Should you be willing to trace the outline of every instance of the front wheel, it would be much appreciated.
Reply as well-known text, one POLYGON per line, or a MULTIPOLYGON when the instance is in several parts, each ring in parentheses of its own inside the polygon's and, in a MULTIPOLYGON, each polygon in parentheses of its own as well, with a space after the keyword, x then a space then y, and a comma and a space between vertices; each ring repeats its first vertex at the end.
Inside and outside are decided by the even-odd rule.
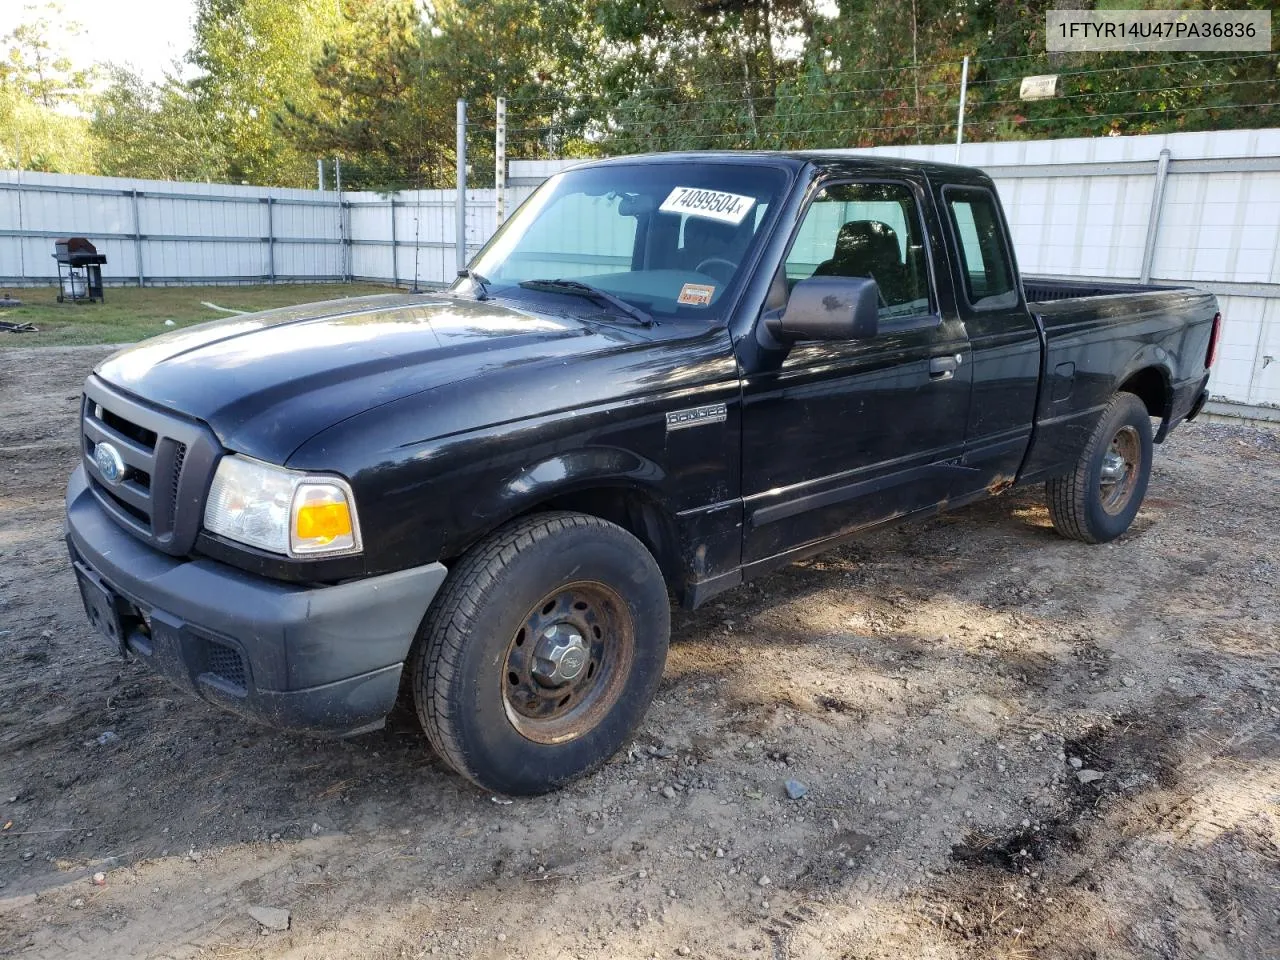
POLYGON ((542 513, 507 525, 473 547, 457 564, 427 616, 411 656, 410 681, 419 718, 434 749, 456 771, 486 789, 510 795, 546 792, 601 765, 625 742, 643 718, 661 680, 669 641, 670 611, 664 580, 651 554, 641 542, 617 525, 581 513, 542 513))
POLYGON ((1046 496, 1048 509, 1055 528, 1063 536, 1090 543, 1106 542, 1117 538, 1129 528, 1144 499, 1151 471, 1153 440, 1150 416, 1143 401, 1132 393, 1117 393, 1106 408, 1071 473, 1046 482, 1046 496))

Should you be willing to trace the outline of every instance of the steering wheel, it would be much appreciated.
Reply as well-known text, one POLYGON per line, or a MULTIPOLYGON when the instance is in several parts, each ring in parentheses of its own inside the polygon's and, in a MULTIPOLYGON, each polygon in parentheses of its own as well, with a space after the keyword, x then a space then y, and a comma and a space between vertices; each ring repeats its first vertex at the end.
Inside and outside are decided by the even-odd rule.
POLYGON ((727 268, 728 273, 724 276, 720 276, 714 272, 709 274, 727 284, 732 279, 733 273, 738 269, 738 264, 725 258, 712 256, 705 259, 698 263, 694 268, 696 272, 703 273, 708 272, 706 268, 710 266, 715 266, 727 268))

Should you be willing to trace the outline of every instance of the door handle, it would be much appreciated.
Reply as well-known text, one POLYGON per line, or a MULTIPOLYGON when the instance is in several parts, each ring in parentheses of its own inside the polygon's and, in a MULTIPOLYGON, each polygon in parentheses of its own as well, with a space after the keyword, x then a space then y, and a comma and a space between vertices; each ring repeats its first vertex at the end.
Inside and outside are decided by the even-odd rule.
POLYGON ((936 357, 930 358, 929 369, 931 379, 938 380, 945 380, 953 378, 963 359, 963 355, 958 353, 954 355, 936 357))

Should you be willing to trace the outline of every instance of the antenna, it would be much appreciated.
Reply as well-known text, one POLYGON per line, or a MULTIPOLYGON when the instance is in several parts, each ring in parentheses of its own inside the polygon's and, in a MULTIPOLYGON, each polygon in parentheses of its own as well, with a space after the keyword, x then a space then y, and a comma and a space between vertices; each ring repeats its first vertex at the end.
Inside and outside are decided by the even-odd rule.
POLYGON ((416 294, 422 293, 419 283, 420 271, 420 246, 419 242, 420 232, 421 200, 421 192, 422 174, 420 163, 416 176, 417 186, 414 207, 414 276, 413 285, 410 292, 416 294))

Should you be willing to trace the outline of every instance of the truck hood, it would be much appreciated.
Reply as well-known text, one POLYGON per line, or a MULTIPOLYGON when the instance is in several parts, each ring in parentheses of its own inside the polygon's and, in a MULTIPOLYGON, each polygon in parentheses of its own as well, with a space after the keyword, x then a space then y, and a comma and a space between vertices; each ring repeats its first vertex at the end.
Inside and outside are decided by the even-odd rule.
POLYGON ((284 463, 292 451, 318 432, 352 416, 423 391, 513 365, 551 361, 559 363, 587 353, 622 348, 636 341, 637 332, 538 312, 504 303, 435 296, 393 294, 310 304, 220 320, 157 337, 114 354, 95 368, 97 376, 145 401, 206 422, 227 448, 272 462, 284 463))

